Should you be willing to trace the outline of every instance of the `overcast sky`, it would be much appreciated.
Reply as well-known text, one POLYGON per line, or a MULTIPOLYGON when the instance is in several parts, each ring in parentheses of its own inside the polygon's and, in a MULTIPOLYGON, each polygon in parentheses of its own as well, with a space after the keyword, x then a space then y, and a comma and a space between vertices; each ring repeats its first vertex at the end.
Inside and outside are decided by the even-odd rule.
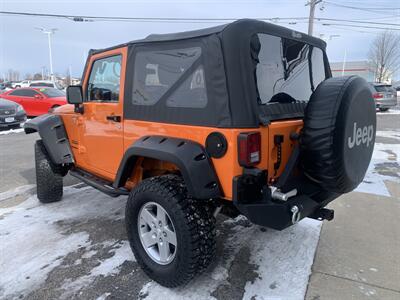
MULTIPOLYGON (((27 73, 38 73, 43 66, 49 67, 47 36, 34 28, 36 27, 57 28, 52 41, 54 72, 65 74, 70 66, 74 76, 81 76, 86 54, 90 48, 102 48, 144 37, 151 33, 163 33, 189 30, 218 25, 213 23, 118 22, 114 21, 76 22, 66 19, 62 19, 0 15, 0 78, 9 69, 19 70, 22 77, 27 73)), ((88 1, 66 0, 36 1, 0 0, 0 11, 7 11, 96 16, 140 17, 212 18, 238 18, 308 17, 309 7, 305 6, 306 0, 241 0, 205 0, 125 1, 88 1)), ((386 9, 400 7, 399 0, 330 0, 317 6, 316 17, 324 18, 347 19, 400 24, 400 9, 386 9), (353 7, 342 7, 341 5, 353 7)), ((379 30, 375 29, 322 25, 328 21, 316 21, 314 35, 328 38, 328 56, 331 62, 343 60, 344 52, 347 51, 347 60, 365 60, 372 40, 379 30), (329 35, 340 35, 330 40, 329 35)), ((295 24, 289 24, 281 21, 277 23, 307 33, 307 21, 299 21, 295 24)))

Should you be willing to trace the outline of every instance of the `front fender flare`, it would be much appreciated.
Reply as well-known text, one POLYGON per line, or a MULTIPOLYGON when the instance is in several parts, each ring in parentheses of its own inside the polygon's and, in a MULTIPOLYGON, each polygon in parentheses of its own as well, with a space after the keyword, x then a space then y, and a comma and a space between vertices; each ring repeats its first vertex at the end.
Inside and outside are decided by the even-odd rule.
POLYGON ((159 136, 145 136, 132 144, 126 151, 120 164, 114 184, 115 189, 125 185, 126 181, 131 175, 133 169, 138 158, 143 157, 152 158, 173 163, 178 167, 182 175, 188 190, 189 195, 197 199, 207 199, 221 197, 222 195, 218 179, 210 159, 202 145, 192 141, 183 139, 159 136))
POLYGON ((67 134, 62 120, 60 116, 52 114, 46 114, 35 118, 25 123, 24 128, 25 133, 28 134, 38 132, 51 159, 53 163, 58 164, 69 164, 74 162, 73 154, 69 143, 67 134))

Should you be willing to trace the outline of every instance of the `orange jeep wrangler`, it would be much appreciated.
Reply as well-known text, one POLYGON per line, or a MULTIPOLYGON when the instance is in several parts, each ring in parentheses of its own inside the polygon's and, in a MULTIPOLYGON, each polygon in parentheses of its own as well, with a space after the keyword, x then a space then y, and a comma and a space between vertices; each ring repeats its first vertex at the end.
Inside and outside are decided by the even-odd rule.
POLYGON ((68 105, 61 106, 50 113, 31 120, 25 126, 26 133, 38 132, 41 138, 35 146, 38 199, 44 203, 59 201, 63 193, 63 176, 69 173, 91 186, 111 196, 128 195, 125 220, 128 239, 137 261, 150 278, 169 288, 186 283, 206 268, 215 254, 215 217, 220 212, 232 217, 242 214, 255 224, 281 230, 307 217, 322 220, 333 219, 333 211, 324 207, 335 198, 356 188, 366 173, 373 151, 376 127, 375 105, 367 82, 358 76, 332 78, 323 40, 298 32, 257 20, 240 20, 226 25, 182 33, 156 35, 110 48, 90 51, 80 86, 70 86, 67 90, 68 105))

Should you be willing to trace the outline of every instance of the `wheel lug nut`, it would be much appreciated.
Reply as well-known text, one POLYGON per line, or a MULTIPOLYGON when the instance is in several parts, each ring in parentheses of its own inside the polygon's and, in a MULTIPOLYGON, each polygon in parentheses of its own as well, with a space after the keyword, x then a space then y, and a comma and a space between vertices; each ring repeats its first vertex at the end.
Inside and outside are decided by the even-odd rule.
POLYGON ((167 233, 165 232, 163 232, 163 236, 166 237, 167 237, 167 233))
POLYGON ((159 238, 159 242, 162 242, 162 238, 159 238))
POLYGON ((161 228, 162 225, 162 222, 160 220, 158 224, 161 228))

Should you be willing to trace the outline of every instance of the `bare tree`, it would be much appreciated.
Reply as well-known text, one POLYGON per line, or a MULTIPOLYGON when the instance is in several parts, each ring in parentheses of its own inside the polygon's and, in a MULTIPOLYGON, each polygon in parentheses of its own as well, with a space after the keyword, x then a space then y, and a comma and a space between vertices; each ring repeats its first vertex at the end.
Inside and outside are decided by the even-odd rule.
POLYGON ((18 81, 20 76, 20 75, 19 71, 13 70, 14 69, 10 69, 7 71, 8 75, 9 76, 7 76, 10 81, 18 81))
POLYGON ((32 74, 30 73, 26 73, 25 75, 25 79, 28 80, 32 80, 33 78, 32 74))
POLYGON ((375 79, 378 83, 389 79, 392 75, 400 66, 400 35, 390 31, 385 31, 376 36, 370 47, 369 55, 369 59, 371 66, 375 72, 375 79))
POLYGON ((33 76, 33 80, 41 80, 42 78, 42 77, 41 73, 35 73, 33 76))

